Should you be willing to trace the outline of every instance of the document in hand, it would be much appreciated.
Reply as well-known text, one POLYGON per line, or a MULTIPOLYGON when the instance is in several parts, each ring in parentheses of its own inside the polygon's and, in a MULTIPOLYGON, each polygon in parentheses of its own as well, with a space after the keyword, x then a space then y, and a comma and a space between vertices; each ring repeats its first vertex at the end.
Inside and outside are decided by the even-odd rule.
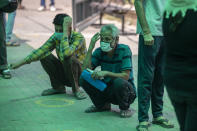
POLYGON ((96 88, 101 91, 104 91, 107 86, 106 83, 102 82, 104 81, 99 80, 95 80, 91 77, 91 73, 93 73, 87 70, 84 70, 81 75, 83 79, 87 81, 87 82, 96 88))

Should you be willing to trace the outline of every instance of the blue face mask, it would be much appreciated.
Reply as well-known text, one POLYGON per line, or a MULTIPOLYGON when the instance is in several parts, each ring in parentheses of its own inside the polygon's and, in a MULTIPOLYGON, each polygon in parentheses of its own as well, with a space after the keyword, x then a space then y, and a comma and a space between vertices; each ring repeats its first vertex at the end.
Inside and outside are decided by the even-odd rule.
POLYGON ((57 39, 60 40, 62 39, 63 35, 63 33, 57 32, 54 33, 54 34, 57 39))

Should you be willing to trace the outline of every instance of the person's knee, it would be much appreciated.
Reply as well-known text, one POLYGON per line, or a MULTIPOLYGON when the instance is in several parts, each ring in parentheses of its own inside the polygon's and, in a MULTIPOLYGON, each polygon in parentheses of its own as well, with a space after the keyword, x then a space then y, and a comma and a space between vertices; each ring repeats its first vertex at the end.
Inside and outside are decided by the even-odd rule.
POLYGON ((42 66, 46 65, 47 62, 48 64, 48 60, 45 58, 44 58, 40 60, 40 62, 42 66))
POLYGON ((71 57, 67 58, 65 58, 64 61, 62 61, 64 68, 66 72, 73 72, 75 70, 75 66, 73 64, 71 57))
POLYGON ((118 91, 123 89, 123 88, 128 86, 128 85, 125 81, 124 79, 120 78, 116 78, 113 82, 113 86, 114 90, 118 91))
POLYGON ((63 62, 68 65, 72 65, 72 57, 67 57, 69 58, 64 58, 64 61, 63 62))
POLYGON ((42 63, 42 64, 46 62, 46 59, 44 58, 39 61, 42 63))
POLYGON ((129 98, 130 102, 131 100, 132 102, 129 103, 133 103, 133 100, 134 101, 136 97, 136 93, 134 89, 131 84, 127 81, 121 78, 118 78, 114 80, 113 85, 113 90, 116 92, 121 94, 122 96, 123 94, 126 95, 127 94, 129 98))

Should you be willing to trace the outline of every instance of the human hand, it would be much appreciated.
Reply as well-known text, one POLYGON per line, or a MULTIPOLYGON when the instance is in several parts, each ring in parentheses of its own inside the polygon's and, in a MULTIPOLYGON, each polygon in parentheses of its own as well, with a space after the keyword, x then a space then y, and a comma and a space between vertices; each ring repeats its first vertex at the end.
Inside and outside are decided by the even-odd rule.
POLYGON ((63 30, 64 34, 69 34, 69 29, 72 24, 72 18, 68 16, 64 18, 63 26, 63 30))
POLYGON ((94 48, 96 43, 100 38, 100 33, 96 33, 91 39, 90 45, 89 48, 93 49, 94 48))
POLYGON ((10 64, 10 67, 8 68, 12 69, 16 69, 25 64, 24 60, 14 63, 10 64))
POLYGON ((147 34, 142 35, 144 36, 144 44, 148 46, 152 46, 154 43, 154 39, 151 33, 147 34))
POLYGON ((92 78, 95 79, 101 79, 107 75, 108 73, 108 71, 94 71, 91 75, 92 78))

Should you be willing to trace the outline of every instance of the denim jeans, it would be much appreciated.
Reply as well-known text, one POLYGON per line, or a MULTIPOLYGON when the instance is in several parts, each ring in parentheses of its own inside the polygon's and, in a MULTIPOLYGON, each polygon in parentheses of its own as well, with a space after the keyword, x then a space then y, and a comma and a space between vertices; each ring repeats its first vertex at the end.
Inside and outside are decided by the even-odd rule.
MULTIPOLYGON (((6 25, 6 42, 9 42, 11 40, 13 32, 13 29, 15 21, 16 11, 15 11, 11 13, 8 13, 8 19, 5 25, 6 25)), ((3 15, 5 16, 5 14, 3 15)), ((3 18, 5 19, 5 17, 3 18)))
MULTIPOLYGON (((39 5, 46 7, 45 0, 41 0, 41 4, 39 5)), ((54 6, 55 5, 54 0, 49 0, 51 1, 50 6, 54 6)))

